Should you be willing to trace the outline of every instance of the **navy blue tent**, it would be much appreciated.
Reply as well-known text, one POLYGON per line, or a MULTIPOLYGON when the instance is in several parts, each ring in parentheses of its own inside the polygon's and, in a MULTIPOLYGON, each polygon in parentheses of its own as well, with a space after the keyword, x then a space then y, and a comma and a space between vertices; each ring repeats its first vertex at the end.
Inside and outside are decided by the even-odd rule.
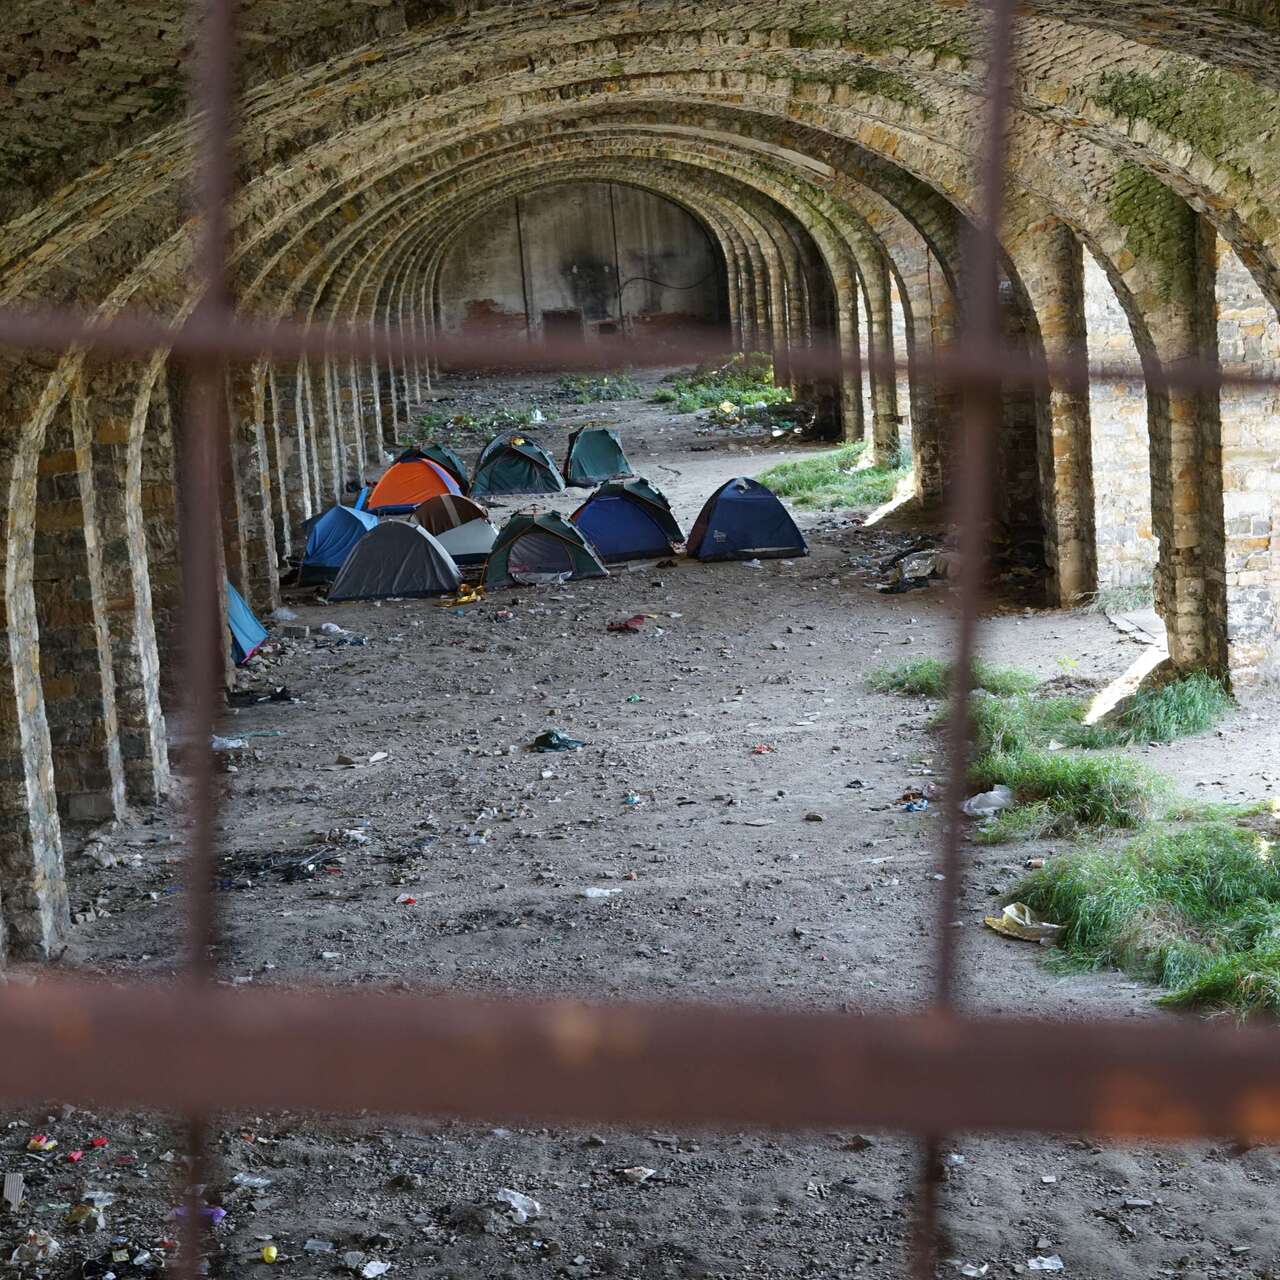
POLYGON ((728 481, 710 496, 696 520, 688 541, 688 554, 702 561, 803 556, 808 550, 803 537, 783 505, 768 488, 750 479, 740 477, 728 481))
POLYGON ((243 665, 269 637, 267 632, 235 587, 227 581, 227 615, 232 644, 233 659, 237 665, 243 665))
POLYGON ((661 495, 649 486, 629 483, 606 483, 571 516, 572 522, 595 548, 602 560, 612 562, 669 556, 683 539, 683 534, 661 495))
POLYGON ((309 583, 329 580, 335 577, 356 542, 379 523, 377 517, 364 510, 342 506, 334 506, 319 516, 310 528, 300 571, 300 582, 309 583))

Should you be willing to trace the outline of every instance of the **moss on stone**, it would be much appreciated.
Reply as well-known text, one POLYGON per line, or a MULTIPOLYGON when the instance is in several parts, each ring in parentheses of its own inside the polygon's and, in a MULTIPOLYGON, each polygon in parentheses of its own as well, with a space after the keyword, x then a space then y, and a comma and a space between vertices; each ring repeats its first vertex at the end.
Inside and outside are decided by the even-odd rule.
POLYGON ((927 6, 918 6, 908 11, 867 8, 865 12, 854 12, 845 21, 808 26, 804 32, 792 32, 792 46, 816 47, 820 43, 830 43, 872 54, 886 53, 894 49, 904 49, 913 52, 929 52, 939 57, 951 57, 963 63, 973 58, 973 48, 969 32, 951 15, 941 16, 937 9, 927 6))
MULTIPOLYGON (((860 65, 850 69, 806 68, 800 74, 790 67, 781 73, 790 78, 834 87, 846 86, 858 94, 883 98, 917 110, 927 117, 935 116, 936 110, 921 90, 907 77, 897 72, 869 65, 860 65)), ((753 62, 745 69, 771 76, 780 74, 779 68, 760 62, 753 62)))
POLYGON ((1142 263, 1153 268, 1160 286, 1162 301, 1171 297, 1179 283, 1186 280, 1194 258, 1195 214, 1183 199, 1147 170, 1135 164, 1127 163, 1120 166, 1109 183, 1107 204, 1110 215, 1126 232, 1126 248, 1142 263))
POLYGON ((1257 138, 1262 118, 1275 115, 1275 97, 1242 77, 1229 71, 1213 70, 1186 77, 1167 72, 1153 75, 1137 71, 1105 71, 1091 96, 1094 103, 1132 123, 1139 119, 1218 161, 1257 138))

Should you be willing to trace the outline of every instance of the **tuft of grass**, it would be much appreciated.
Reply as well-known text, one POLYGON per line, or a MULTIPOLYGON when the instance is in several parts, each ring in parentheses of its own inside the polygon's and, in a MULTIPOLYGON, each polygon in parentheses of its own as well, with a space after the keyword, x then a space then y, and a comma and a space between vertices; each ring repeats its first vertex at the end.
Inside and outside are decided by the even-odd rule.
MULTIPOLYGON (((953 665, 936 658, 917 658, 873 671, 868 678, 868 684, 873 690, 925 696, 945 696, 950 689, 953 665)), ((1031 673, 1013 668, 995 667, 980 661, 974 665, 975 688, 997 694, 1027 693, 1037 685, 1038 679, 1031 673)))
MULTIPOLYGON (((1041 835, 1069 835, 1080 829, 1137 829, 1152 818, 1167 790, 1166 781, 1136 760, 1120 754, 1025 749, 978 755, 969 771, 972 783, 983 791, 1002 783, 1012 789, 1018 806, 1042 805, 1053 818, 1052 826, 1044 826, 1041 835)), ((1005 830, 1013 829, 1017 823, 1011 816, 1005 830)))
POLYGON ((1113 743, 1163 742, 1204 732, 1213 726, 1233 708, 1233 700, 1219 679, 1207 673, 1199 672, 1155 688, 1140 689, 1107 725, 1113 743))
POLYGON ((1084 612, 1105 614, 1130 612, 1149 608, 1154 605, 1154 582, 1152 578, 1139 582, 1122 586, 1103 588, 1092 595, 1084 606, 1084 612))
POLYGON ((1231 1009, 1241 1015, 1280 1012, 1280 869, 1271 842, 1257 832, 1227 823, 1207 823, 1181 828, 1160 828, 1144 833, 1118 852, 1098 847, 1065 854, 1024 878, 1012 894, 1046 919, 1062 925, 1060 963, 1066 968, 1089 969, 1112 966, 1171 990, 1161 1003, 1184 1007, 1231 1009))
POLYGON ((602 375, 564 375, 558 381, 557 386, 559 391, 574 403, 583 404, 597 402, 609 402, 639 398, 643 392, 641 386, 629 372, 616 372, 602 375))
POLYGON ((713 408, 726 401, 739 405, 784 403, 792 398, 789 388, 775 386, 772 359, 767 353, 741 353, 718 369, 697 372, 691 377, 677 379, 669 385, 660 387, 654 395, 654 402, 672 405, 676 413, 691 413, 706 408, 713 408))
POLYGON ((756 479, 779 496, 787 498, 797 507, 826 510, 880 506, 892 499, 900 482, 911 473, 910 466, 899 459, 889 466, 865 467, 859 465, 865 453, 865 441, 857 441, 801 460, 780 463, 759 474, 756 479))
POLYGON ((1083 722, 1087 707, 1083 701, 1066 697, 1037 697, 1018 690, 998 687, 990 692, 1005 696, 975 696, 971 708, 974 725, 977 754, 1004 754, 1031 749, 1049 749, 1050 743, 1057 742, 1059 747, 1094 748, 1111 745, 1110 734, 1096 726, 1086 726, 1083 722))

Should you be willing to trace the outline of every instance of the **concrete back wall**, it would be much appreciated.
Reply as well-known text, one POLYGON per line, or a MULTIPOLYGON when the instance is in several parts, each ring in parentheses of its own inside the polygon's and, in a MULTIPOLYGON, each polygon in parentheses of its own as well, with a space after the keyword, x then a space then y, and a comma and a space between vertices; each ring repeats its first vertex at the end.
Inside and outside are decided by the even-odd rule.
POLYGON ((580 313, 585 337, 609 335, 611 325, 633 333, 721 324, 728 312, 722 259, 701 224, 679 206, 645 190, 623 184, 590 182, 553 185, 505 202, 479 217, 461 232, 443 263, 438 288, 439 317, 449 334, 495 332, 541 337, 547 312, 580 313))

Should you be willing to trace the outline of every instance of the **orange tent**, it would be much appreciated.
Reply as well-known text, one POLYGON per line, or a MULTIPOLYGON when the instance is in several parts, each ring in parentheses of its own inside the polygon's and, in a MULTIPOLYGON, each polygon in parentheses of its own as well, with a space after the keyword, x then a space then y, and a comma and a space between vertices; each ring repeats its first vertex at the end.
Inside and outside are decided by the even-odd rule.
POLYGON ((410 458, 396 462, 386 471, 369 496, 366 509, 376 513, 409 512, 430 498, 444 494, 459 494, 459 488, 455 480, 443 467, 427 458, 410 458))

